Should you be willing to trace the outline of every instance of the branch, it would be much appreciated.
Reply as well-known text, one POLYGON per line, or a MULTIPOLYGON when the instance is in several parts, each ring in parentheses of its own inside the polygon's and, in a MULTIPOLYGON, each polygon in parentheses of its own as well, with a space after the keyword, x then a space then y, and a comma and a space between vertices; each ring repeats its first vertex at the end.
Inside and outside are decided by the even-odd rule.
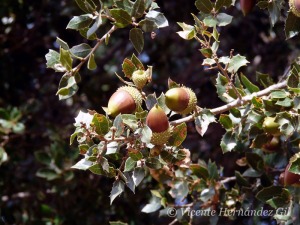
MULTIPOLYGON (((217 115, 227 111, 231 109, 232 108, 244 105, 251 101, 253 97, 260 97, 265 96, 269 94, 274 90, 278 89, 282 89, 286 87, 287 85, 287 81, 283 81, 276 84, 269 86, 269 87, 258 92, 253 93, 250 95, 245 96, 240 99, 237 99, 227 104, 210 110, 215 115, 217 115)), ((194 115, 192 115, 173 121, 170 122, 171 125, 177 125, 181 123, 186 122, 193 121, 194 119, 194 115)))
POLYGON ((96 44, 91 51, 86 57, 82 59, 80 63, 75 67, 73 68, 72 73, 73 74, 74 74, 79 71, 82 66, 89 58, 97 49, 105 40, 108 36, 109 36, 117 29, 119 29, 115 26, 112 26, 110 30, 99 39, 97 39, 97 43, 96 44))

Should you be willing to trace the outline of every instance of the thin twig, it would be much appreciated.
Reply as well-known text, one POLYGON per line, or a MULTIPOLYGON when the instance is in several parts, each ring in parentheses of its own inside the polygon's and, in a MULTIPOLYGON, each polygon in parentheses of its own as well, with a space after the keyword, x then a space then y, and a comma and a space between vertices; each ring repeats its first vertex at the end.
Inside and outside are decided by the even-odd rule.
POLYGON ((97 39, 97 43, 96 44, 92 49, 90 53, 84 58, 81 61, 77 66, 72 69, 72 75, 73 75, 77 72, 79 71, 82 66, 89 58, 97 49, 105 40, 108 36, 109 36, 117 29, 119 29, 115 26, 112 26, 110 30, 99 39, 97 39))
POLYGON ((223 184, 227 183, 231 181, 235 181, 236 179, 236 177, 228 177, 220 181, 221 184, 223 184))

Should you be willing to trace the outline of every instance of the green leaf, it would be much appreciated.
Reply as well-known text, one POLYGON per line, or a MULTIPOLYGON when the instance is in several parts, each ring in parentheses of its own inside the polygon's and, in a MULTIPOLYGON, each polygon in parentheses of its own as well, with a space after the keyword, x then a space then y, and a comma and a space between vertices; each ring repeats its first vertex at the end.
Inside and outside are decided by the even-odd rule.
POLYGON ((71 71, 72 67, 72 61, 73 61, 71 57, 70 51, 66 50, 64 50, 61 46, 60 51, 60 53, 59 60, 61 64, 65 69, 66 67, 66 70, 71 71))
POLYGON ((285 22, 285 31, 286 39, 289 39, 297 35, 299 35, 298 34, 300 30, 300 18, 295 15, 294 14, 294 13, 290 11, 288 14, 287 18, 285 22))
POLYGON ((209 175, 208 172, 207 168, 201 165, 197 164, 191 164, 190 166, 190 170, 191 169, 193 174, 194 174, 198 177, 200 178, 207 179, 209 175))
POLYGON ((131 61, 133 62, 137 69, 141 70, 145 70, 145 69, 142 63, 135 54, 132 54, 131 61))
POLYGON ((297 154, 293 157, 291 158, 290 162, 291 164, 288 171, 295 174, 299 174, 300 176, 300 160, 299 153, 297 154))
POLYGON ((49 181, 51 181, 59 178, 59 174, 57 174, 55 170, 48 168, 42 168, 38 170, 36 174, 37 177, 43 178, 49 181))
POLYGON ((134 169, 136 165, 136 161, 134 160, 130 157, 128 157, 125 163, 125 167, 124 172, 130 171, 134 170, 134 169))
POLYGON ((37 160, 38 161, 43 164, 48 165, 51 163, 51 158, 48 153, 47 153, 44 151, 38 151, 34 152, 35 157, 37 160))
POLYGON ((228 68, 228 71, 231 73, 236 73, 239 69, 239 68, 247 65, 247 63, 249 63, 246 59, 246 57, 242 56, 238 54, 238 55, 233 56, 230 60, 228 68))
POLYGON ((217 17, 217 25, 220 26, 226 26, 232 22, 233 17, 225 13, 218 13, 216 19, 217 17))
POLYGON ((93 20, 92 18, 93 18, 92 14, 83 14, 85 15, 75 16, 70 20, 70 21, 67 26, 67 29, 72 29, 79 30, 87 27, 91 24, 93 20))
POLYGON ((213 113, 211 113, 211 111, 207 109, 202 109, 202 110, 199 115, 195 118, 195 126, 198 133, 202 136, 206 133, 207 130, 210 123, 215 122, 215 118, 213 113))
POLYGON ((141 131, 142 134, 141 139, 142 142, 148 144, 150 143, 152 135, 152 131, 151 130, 148 126, 144 126, 141 131))
POLYGON ((75 0, 80 9, 87 13, 92 13, 96 10, 96 6, 94 2, 91 0, 75 0))
POLYGON ((82 159, 76 163, 76 164, 71 167, 71 168, 76 169, 85 170, 89 169, 92 165, 92 162, 87 159, 88 158, 84 158, 82 159))
POLYGON ((295 64, 293 64, 289 75, 287 81, 287 86, 290 88, 297 88, 299 87, 300 79, 300 70, 299 65, 295 64))
POLYGON ((187 135, 187 128, 186 123, 182 123, 178 125, 173 129, 173 131, 172 135, 169 139, 169 141, 168 141, 171 146, 176 146, 176 147, 180 146, 185 139, 187 135))
POLYGON ((120 180, 116 180, 113 185, 110 196, 110 204, 112 204, 116 197, 117 197, 124 191, 125 187, 124 182, 120 180))
POLYGON ((144 39, 142 30, 138 28, 133 28, 130 30, 129 37, 129 38, 135 49, 139 54, 142 52, 144 45, 144 39))
POLYGON ((265 74, 258 72, 256 72, 256 79, 260 84, 264 86, 264 88, 266 88, 274 84, 273 80, 272 79, 269 74, 265 74))
POLYGON ((118 153, 119 149, 120 148, 119 143, 114 141, 115 142, 110 142, 107 146, 107 148, 106 155, 118 153))
POLYGON ((276 90, 274 91, 270 94, 272 99, 283 99, 285 98, 290 94, 283 90, 276 90))
POLYGON ((249 80, 248 79, 248 78, 241 73, 241 80, 243 84, 249 92, 250 93, 258 92, 259 90, 260 89, 249 80))
POLYGON ((190 40, 194 38, 196 36, 196 32, 194 26, 189 25, 184 23, 178 23, 180 22, 176 23, 184 30, 182 31, 177 32, 177 34, 181 37, 186 40, 190 40))
POLYGON ((215 4, 215 10, 218 11, 223 7, 227 8, 231 6, 232 5, 234 5, 235 0, 217 0, 215 4))
POLYGON ((134 151, 129 151, 129 153, 128 153, 132 160, 137 161, 141 160, 143 157, 142 153, 140 151, 136 150, 134 151))
POLYGON ((145 205, 142 209, 141 211, 145 213, 151 213, 156 211, 161 208, 161 198, 159 198, 156 196, 152 196, 151 200, 150 198, 150 203, 145 205))
POLYGON ((223 136, 221 142, 220 146, 221 146, 223 153, 230 152, 237 146, 237 142, 235 134, 231 131, 227 131, 223 136))
POLYGON ((153 105, 157 104, 157 100, 156 95, 154 92, 153 94, 149 94, 147 97, 146 101, 144 102, 146 102, 146 106, 148 110, 150 110, 155 106, 153 105))
POLYGON ((118 137, 122 134, 124 129, 124 125, 122 120, 122 116, 120 113, 114 120, 113 125, 117 130, 116 129, 115 136, 118 137))
POLYGON ((145 172, 143 168, 139 167, 138 167, 134 169, 133 176, 133 180, 136 187, 139 185, 144 178, 145 176, 145 172))
POLYGON ((160 163, 159 159, 152 157, 150 157, 146 159, 145 164, 148 168, 154 169, 158 169, 162 168, 162 164, 160 163))
POLYGON ((212 10, 214 6, 213 5, 211 1, 209 0, 197 0, 195 3, 195 5, 199 11, 205 13, 205 14, 209 14, 212 10))
POLYGON ((122 28, 127 26, 132 23, 132 19, 130 15, 129 13, 128 15, 128 12, 122 9, 111 9, 110 12, 112 16, 115 20, 116 26, 122 28))
POLYGON ((261 201, 268 204, 272 207, 277 208, 281 207, 289 203, 290 197, 291 197, 289 191, 286 189, 279 186, 272 186, 264 188, 257 193, 256 198, 261 201))
POLYGON ((106 116, 101 114, 95 113, 93 117, 91 125, 95 127, 95 129, 96 133, 102 136, 103 136, 108 133, 109 129, 109 121, 106 117, 106 116))
POLYGON ((59 84, 59 88, 57 94, 58 96, 59 94, 59 99, 62 100, 66 99, 72 96, 77 92, 78 88, 78 86, 76 80, 74 76, 70 76, 66 74, 61 79, 59 84))
POLYGON ((8 161, 8 157, 7 153, 6 153, 4 148, 0 146, 0 165, 5 162, 8 161))
POLYGON ((94 54, 91 54, 88 61, 87 68, 91 70, 95 70, 97 67, 97 65, 94 58, 94 54))
POLYGON ((47 63, 46 61, 47 68, 51 68, 55 70, 55 64, 56 64, 60 63, 59 56, 60 58, 60 54, 54 50, 50 49, 48 53, 45 56, 47 63))
POLYGON ((255 153, 251 153, 249 152, 245 154, 247 155, 246 156, 247 162, 251 168, 255 169, 254 170, 262 172, 264 169, 264 161, 262 157, 255 153))
POLYGON ((157 28, 161 28, 169 26, 168 21, 164 15, 163 14, 163 13, 156 11, 152 10, 150 11, 146 14, 145 18, 152 21, 156 24, 157 28))
POLYGON ((173 164, 177 161, 175 157, 170 153, 168 151, 162 150, 160 154, 161 157, 165 162, 169 164, 173 164))
POLYGON ((70 50, 71 54, 79 58, 84 58, 90 53, 92 49, 88 44, 84 43, 77 45, 72 47, 70 50))
POLYGON ((141 20, 138 24, 140 28, 141 27, 142 30, 146 32, 151 32, 157 29, 158 29, 158 27, 154 21, 149 19, 145 19, 141 20))
POLYGON ((84 28, 79 30, 80 35, 81 35, 85 38, 89 40, 96 40, 97 39, 97 35, 94 33, 89 36, 88 38, 87 33, 89 29, 90 28, 84 28))
POLYGON ((122 70, 126 77, 131 78, 134 71, 138 69, 136 67, 135 65, 130 59, 126 58, 125 58, 122 65, 122 70))
POLYGON ((99 13, 99 15, 96 19, 92 26, 87 30, 86 35, 89 40, 92 36, 95 36, 95 34, 98 29, 102 24, 103 23, 101 15, 99 13))
POLYGON ((236 180, 237 184, 241 186, 245 186, 247 187, 251 186, 249 182, 245 179, 239 171, 235 171, 236 180))
POLYGON ((129 114, 122 114, 122 119, 124 124, 131 128, 132 130, 136 130, 138 127, 138 121, 135 115, 129 114))
POLYGON ((67 43, 61 39, 57 37, 56 40, 56 41, 59 45, 61 47, 65 50, 69 50, 69 47, 67 43))
POLYGON ((128 0, 114 0, 115 3, 117 7, 123 9, 129 14, 131 14, 132 9, 134 4, 132 1, 128 0))
POLYGON ((270 18, 272 26, 274 26, 277 21, 278 21, 280 17, 280 13, 282 6, 281 7, 282 1, 280 0, 277 0, 273 1, 269 1, 268 7, 269 15, 270 13, 270 18))
POLYGON ((112 225, 128 225, 128 223, 124 223, 120 221, 110 221, 109 224, 112 225))
POLYGON ((143 16, 145 9, 146 5, 145 7, 145 1, 143 0, 136 0, 133 5, 132 11, 131 12, 131 16, 135 17, 136 18, 141 18, 143 16))
POLYGON ((213 163, 209 162, 207 168, 210 180, 211 179, 215 179, 215 180, 219 178, 218 171, 218 169, 216 164, 214 161, 213 163))
POLYGON ((233 128, 233 124, 231 119, 230 119, 229 115, 223 114, 221 114, 219 118, 219 121, 222 126, 227 130, 231 130, 233 128))
POLYGON ((163 92, 157 99, 157 104, 163 109, 166 114, 169 114, 171 110, 166 106, 165 101, 165 96, 163 92))
POLYGON ((176 181, 174 185, 169 192, 169 193, 174 199, 176 198, 180 200, 184 200, 188 194, 189 192, 189 186, 187 181, 185 180, 181 181, 176 181))

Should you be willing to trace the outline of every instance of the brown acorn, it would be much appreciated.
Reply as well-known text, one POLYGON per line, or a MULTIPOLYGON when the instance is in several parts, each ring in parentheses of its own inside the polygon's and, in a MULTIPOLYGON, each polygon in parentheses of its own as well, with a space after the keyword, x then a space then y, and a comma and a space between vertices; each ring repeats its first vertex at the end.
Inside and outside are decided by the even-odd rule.
POLYGON ((300 175, 298 174, 294 174, 296 173, 289 172, 289 169, 291 165, 291 163, 289 163, 286 168, 283 177, 284 175, 284 186, 295 186, 300 187, 300 175))
POLYGON ((165 95, 165 103, 169 109, 180 114, 188 114, 193 111, 197 103, 197 98, 195 94, 190 88, 184 87, 176 87, 178 88, 173 88, 167 91, 165 95))
POLYGON ((265 153, 270 153, 279 151, 281 149, 280 146, 280 138, 276 136, 270 136, 272 137, 268 138, 267 142, 262 146, 262 151, 267 152, 265 153))
POLYGON ((135 112, 139 105, 143 104, 142 103, 142 96, 141 94, 136 88, 128 86, 124 86, 120 88, 110 97, 108 104, 108 115, 115 117, 120 113, 125 114, 130 114, 134 112, 135 112))
POLYGON ((146 121, 147 126, 151 129, 152 132, 151 143, 155 145, 162 145, 166 143, 170 137, 172 132, 172 129, 169 124, 168 118, 162 108, 160 107, 156 104, 149 112, 147 116, 146 121))
POLYGON ((300 17, 300 0, 289 0, 290 11, 295 15, 298 17, 300 17))
POLYGON ((240 6, 242 11, 244 15, 245 16, 251 12, 255 5, 256 1, 257 0, 240 0, 240 6))

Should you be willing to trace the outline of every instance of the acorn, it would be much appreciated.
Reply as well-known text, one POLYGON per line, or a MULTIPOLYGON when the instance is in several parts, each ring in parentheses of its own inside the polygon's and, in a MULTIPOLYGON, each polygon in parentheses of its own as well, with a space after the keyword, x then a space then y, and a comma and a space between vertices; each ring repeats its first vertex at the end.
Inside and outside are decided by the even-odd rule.
POLYGON ((118 89, 110 98, 108 104, 108 115, 115 117, 119 114, 130 114, 134 112, 135 112, 138 107, 138 106, 142 104, 142 100, 143 98, 141 94, 136 88, 128 86, 123 86, 118 89))
POLYGON ((270 136, 272 137, 268 138, 267 142, 262 146, 262 151, 267 152, 265 153, 270 153, 279 151, 281 149, 280 146, 280 140, 278 136, 270 136))
POLYGON ((146 121, 147 126, 151 129, 152 133, 151 141, 150 142, 155 145, 162 145, 166 143, 170 137, 172 132, 172 128, 170 127, 167 115, 165 113, 161 107, 156 104, 149 112, 147 116, 146 121))
POLYGON ((291 165, 291 163, 289 163, 285 169, 285 171, 283 176, 284 186, 293 186, 300 187, 300 175, 298 174, 293 173, 289 171, 289 169, 291 165))
POLYGON ((263 124, 263 128, 266 133, 274 136, 279 136, 281 135, 279 127, 281 125, 276 122, 275 121, 275 117, 266 117, 264 120, 263 124))
POLYGON ((176 112, 176 113, 183 114, 188 114, 193 111, 197 103, 197 98, 195 94, 190 88, 184 87, 177 87, 171 89, 166 92, 165 97, 165 103, 169 109, 176 112))
POLYGON ((300 17, 300 0, 289 0, 290 11, 295 15, 298 17, 300 17))
POLYGON ((134 72, 133 73, 131 78, 133 82, 137 87, 137 88, 142 89, 146 84, 148 80, 148 75, 147 71, 141 70, 137 70, 134 72))
POLYGON ((251 12, 255 5, 256 1, 257 0, 240 0, 240 6, 242 11, 244 15, 245 16, 251 12))

